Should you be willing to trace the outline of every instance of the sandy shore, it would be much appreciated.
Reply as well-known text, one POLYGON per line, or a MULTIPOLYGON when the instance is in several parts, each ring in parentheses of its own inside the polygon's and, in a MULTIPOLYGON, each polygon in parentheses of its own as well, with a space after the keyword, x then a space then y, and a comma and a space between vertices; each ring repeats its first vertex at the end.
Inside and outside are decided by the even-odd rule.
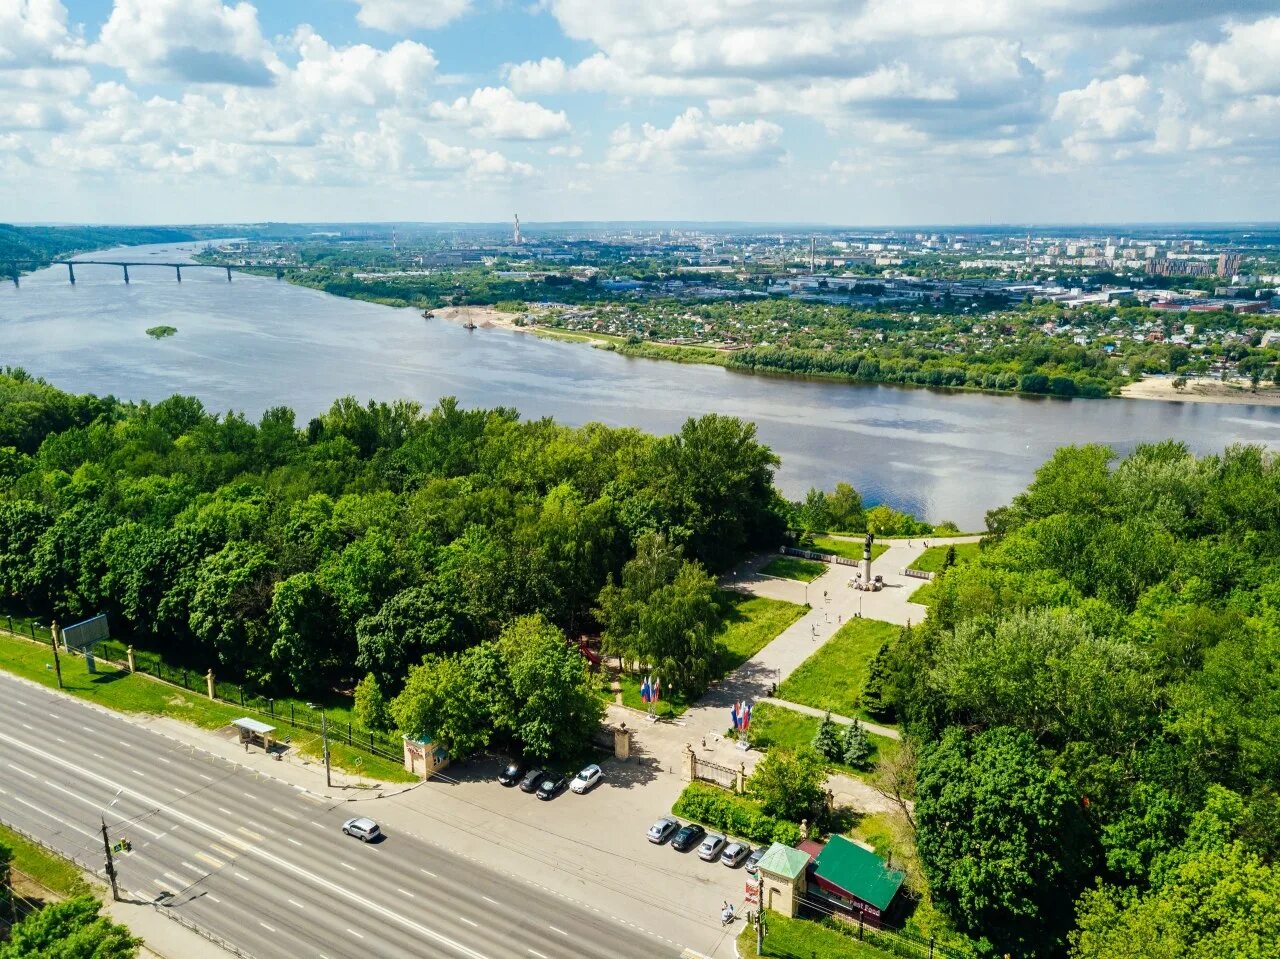
POLYGON ((497 327, 511 329, 523 329, 514 323, 517 314, 506 313, 484 306, 460 306, 458 307, 442 307, 431 310, 432 318, 461 323, 472 322, 479 328, 490 328, 497 327))
POLYGON ((1121 391, 1122 397, 1151 400, 1280 406, 1280 390, 1273 387, 1260 387, 1256 393, 1252 391, 1247 381, 1228 381, 1188 379, 1186 386, 1182 390, 1173 389, 1173 377, 1149 377, 1124 387, 1121 391))

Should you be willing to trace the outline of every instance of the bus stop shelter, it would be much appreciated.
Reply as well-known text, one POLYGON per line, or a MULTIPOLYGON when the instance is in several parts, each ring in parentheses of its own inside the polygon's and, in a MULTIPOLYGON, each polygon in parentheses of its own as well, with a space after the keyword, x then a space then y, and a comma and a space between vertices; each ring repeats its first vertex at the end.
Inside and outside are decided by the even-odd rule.
POLYGON ((259 745, 268 752, 275 741, 275 727, 248 717, 243 717, 233 721, 231 725, 239 731, 240 742, 246 745, 253 744, 259 745))

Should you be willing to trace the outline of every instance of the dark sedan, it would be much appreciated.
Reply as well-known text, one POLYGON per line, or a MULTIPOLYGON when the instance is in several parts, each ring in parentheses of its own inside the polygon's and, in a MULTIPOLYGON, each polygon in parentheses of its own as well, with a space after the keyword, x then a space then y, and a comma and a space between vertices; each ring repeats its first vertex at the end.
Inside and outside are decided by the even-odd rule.
POLYGON ((541 782, 547 776, 547 771, 536 767, 529 770, 519 782, 519 788, 526 793, 532 793, 537 790, 541 782))
POLYGON ((566 777, 552 774, 547 774, 542 780, 536 791, 537 798, 541 800, 549 800, 560 794, 566 787, 566 777))
POLYGON ((519 762, 510 762, 500 774, 498 778, 501 784, 508 787, 517 785, 525 774, 527 768, 526 764, 519 762))
POLYGON ((676 833, 670 844, 672 848, 680 852, 686 852, 695 847, 701 842, 705 835, 705 828, 695 824, 687 824, 676 833))

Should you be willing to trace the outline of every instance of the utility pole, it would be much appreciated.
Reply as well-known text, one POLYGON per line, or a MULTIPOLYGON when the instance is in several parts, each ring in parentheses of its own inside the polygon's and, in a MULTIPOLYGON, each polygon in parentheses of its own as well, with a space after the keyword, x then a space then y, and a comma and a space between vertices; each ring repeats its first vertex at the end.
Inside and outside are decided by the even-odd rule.
POLYGON ((58 649, 59 637, 59 628, 56 620, 51 622, 50 627, 54 664, 58 687, 61 691, 63 687, 58 649))
POLYGON ((332 788, 331 778, 330 755, 327 734, 327 716, 322 710, 321 717, 323 754, 326 773, 326 786, 332 788))
POLYGON ((111 884, 113 899, 115 902, 120 900, 117 883, 117 877, 105 818, 101 819, 101 829, 106 857, 106 871, 111 884))

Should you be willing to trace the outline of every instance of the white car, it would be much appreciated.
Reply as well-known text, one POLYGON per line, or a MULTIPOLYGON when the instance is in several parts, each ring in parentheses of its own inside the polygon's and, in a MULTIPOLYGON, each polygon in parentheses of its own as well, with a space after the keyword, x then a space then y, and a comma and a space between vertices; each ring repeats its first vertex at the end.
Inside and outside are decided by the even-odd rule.
POLYGON ((569 788, 573 793, 582 794, 590 790, 603 778, 602 768, 595 764, 591 764, 582 769, 572 781, 569 788))
POLYGON ((377 839, 382 835, 378 823, 368 818, 362 817, 348 820, 344 823, 342 829, 344 834, 357 838, 364 842, 369 842, 377 839))

